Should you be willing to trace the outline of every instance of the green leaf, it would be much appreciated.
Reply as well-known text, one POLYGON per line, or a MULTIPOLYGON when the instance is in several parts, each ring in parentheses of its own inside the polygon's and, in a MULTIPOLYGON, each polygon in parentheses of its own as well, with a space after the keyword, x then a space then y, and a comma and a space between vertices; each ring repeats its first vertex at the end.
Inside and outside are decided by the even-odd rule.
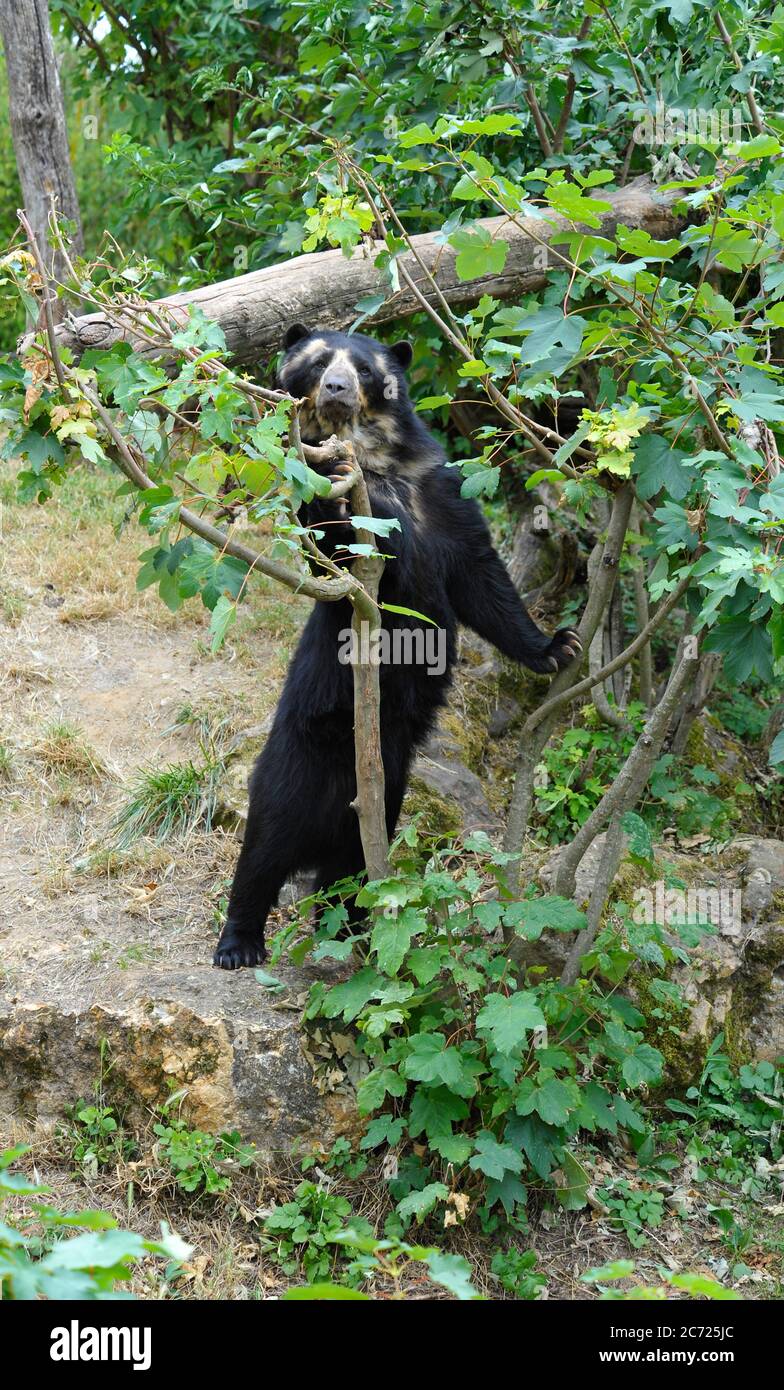
POLYGON ((531 1114, 524 1117, 512 1116, 508 1121, 504 1137, 516 1147, 522 1149, 535 1171, 542 1179, 546 1180, 556 1165, 554 1138, 554 1131, 542 1122, 536 1114, 531 1114))
POLYGON ((771 765, 776 766, 784 762, 784 728, 776 736, 772 743, 770 748, 769 759, 771 765))
POLYGON ((399 1098, 406 1094, 407 1087, 404 1078, 396 1071, 389 1067, 378 1067, 369 1073, 360 1083, 357 1089, 357 1104, 361 1114, 366 1114, 380 1107, 384 1102, 388 1094, 399 1098))
POLYGON ((629 840, 629 850, 631 854, 640 859, 650 862, 653 858, 653 845, 649 829, 645 821, 637 814, 633 812, 626 812, 621 818, 621 825, 629 840))
POLYGON ((214 654, 222 647, 229 629, 235 624, 237 615, 237 607, 235 601, 222 594, 217 600, 212 610, 210 622, 211 650, 214 654))
POLYGON ((477 1029, 484 1036, 489 1038, 494 1048, 503 1055, 507 1055, 523 1043, 531 1030, 545 1026, 545 1018, 532 992, 517 992, 507 997, 498 993, 491 994, 477 1016, 477 1029))
POLYGON ((637 493, 644 500, 648 500, 664 489, 675 501, 680 501, 688 494, 695 476, 694 471, 687 463, 687 456, 682 450, 672 449, 659 435, 647 434, 641 437, 634 451, 632 471, 637 480, 637 493))
POLYGON ((471 1282, 472 1270, 470 1264, 463 1256, 433 1251, 426 1257, 426 1263, 432 1281, 445 1288, 460 1301, 478 1300, 481 1296, 471 1282))
POLYGON ((411 1080, 442 1084, 459 1096, 467 1098, 473 1096, 477 1088, 475 1072, 481 1069, 480 1064, 466 1056, 456 1046, 446 1046, 443 1034, 415 1034, 410 1040, 410 1050, 402 1066, 403 1074, 411 1080))
POLYGON ((641 1043, 636 1046, 633 1052, 625 1057, 622 1064, 622 1074, 627 1084, 632 1087, 654 1084, 661 1078, 663 1066, 663 1059, 661 1053, 648 1043, 641 1043))
POLYGON ((382 538, 388 538, 393 531, 400 531, 401 527, 398 518, 394 517, 388 518, 383 518, 355 515, 350 518, 353 529, 362 529, 382 538))
POLYGON ((517 1102, 516 1107, 518 1114, 530 1114, 531 1110, 536 1110, 546 1125, 563 1126, 567 1121, 572 1111, 578 1108, 579 1098, 574 1087, 557 1078, 551 1077, 527 1095, 523 1095, 517 1102))
POLYGON ((380 917, 374 926, 371 937, 371 949, 376 952, 378 968, 386 975, 394 976, 398 971, 410 946, 414 932, 421 920, 415 910, 406 909, 395 917, 380 917))
POLYGON ((482 495, 494 496, 500 479, 500 466, 480 467, 473 469, 469 475, 465 477, 461 485, 461 496, 468 498, 474 498, 482 495))
POLYGON ((559 1186, 555 1188, 556 1197, 559 1203, 565 1210, 570 1211, 580 1210, 587 1205, 587 1190, 590 1184, 590 1175, 587 1170, 570 1151, 566 1150, 563 1155, 560 1166, 567 1181, 565 1186, 559 1186))
POLYGON ((582 930, 585 926, 585 914, 578 909, 572 900, 554 895, 550 895, 539 899, 528 900, 510 904, 504 910, 504 922, 519 936, 528 941, 537 941, 546 929, 567 932, 582 930))
POLYGON ((411 1192, 397 1204, 397 1211, 405 1223, 416 1217, 417 1224, 421 1224, 424 1219, 435 1207, 438 1201, 445 1201, 449 1194, 448 1186, 440 1182, 429 1184, 420 1191, 411 1192))
POLYGON ((402 148, 407 149, 423 144, 433 144, 436 140, 436 136, 430 127, 424 123, 420 123, 399 134, 398 142, 402 148))
POLYGON ((51 1269, 62 1270, 113 1269, 141 1258, 145 1252, 145 1243, 142 1237, 136 1234, 115 1229, 96 1233, 89 1233, 56 1243, 46 1257, 46 1265, 51 1269))
POLYGON ((522 1171, 523 1161, 519 1152, 510 1145, 499 1143, 490 1131, 481 1131, 475 1140, 476 1152, 468 1164, 475 1171, 481 1171, 488 1177, 500 1180, 507 1171, 518 1174, 522 1171))
POLYGON ((410 1136, 415 1139, 424 1132, 431 1144, 452 1137, 452 1125, 466 1118, 468 1114, 467 1103, 444 1086, 431 1089, 421 1085, 415 1089, 409 1114, 408 1127, 410 1136))
POLYGON ((669 1276, 669 1282, 673 1287, 684 1290, 693 1297, 703 1296, 715 1300, 740 1300, 743 1296, 736 1291, 725 1287, 708 1276, 694 1273, 685 1272, 669 1276))
POLYGON ((330 989, 323 1002, 322 1011, 327 1018, 342 1015, 345 1022, 350 1022, 360 1014, 371 998, 378 993, 382 982, 381 978, 372 967, 366 966, 345 982, 330 989))
POLYGON ((477 226, 472 229, 458 228, 449 237, 449 242, 457 252, 455 267, 459 279, 465 281, 500 273, 504 267, 509 247, 507 242, 499 239, 494 239, 484 227, 477 226))
POLYGON ((759 134, 750 140, 743 142, 736 142, 729 147, 729 154, 745 161, 775 156, 781 153, 781 144, 775 136, 768 134, 759 134))
POLYGON ((254 976, 257 982, 264 988, 273 993, 279 993, 285 991, 287 987, 283 982, 261 969, 254 970, 254 976))

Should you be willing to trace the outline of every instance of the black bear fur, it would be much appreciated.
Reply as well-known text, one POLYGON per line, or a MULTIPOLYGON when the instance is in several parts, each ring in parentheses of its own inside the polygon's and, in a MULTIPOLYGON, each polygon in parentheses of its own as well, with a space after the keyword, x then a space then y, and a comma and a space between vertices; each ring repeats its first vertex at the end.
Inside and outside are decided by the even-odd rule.
MULTIPOLYGON (((580 647, 570 629, 548 637, 533 623, 497 554, 478 503, 461 496, 459 470, 446 466, 443 451, 412 408, 403 374, 411 359, 410 344, 383 345, 364 335, 309 330, 297 325, 288 331, 279 378, 281 386, 305 403, 300 412, 302 438, 314 445, 333 434, 351 439, 366 477, 374 517, 398 519, 400 527, 377 544, 388 557, 381 582, 380 601, 422 612, 444 631, 446 668, 439 676, 422 663, 380 665, 382 752, 386 785, 386 817, 390 836, 398 819, 413 754, 426 739, 448 694, 459 623, 472 629, 507 656, 537 672, 553 672, 573 659, 580 647)), ((314 605, 291 663, 269 737, 251 775, 247 826, 230 896, 227 919, 213 962, 225 969, 256 965, 264 959, 264 926, 284 881, 298 870, 316 870, 316 888, 325 889, 365 868, 357 818, 351 804, 356 794, 353 733, 353 681, 351 665, 338 660, 341 636, 351 625, 351 607, 346 600, 314 605)), ((300 509, 300 521, 324 534, 319 547, 339 559, 353 536, 345 501, 315 499, 300 509)), ((416 619, 383 611, 384 628, 416 629, 416 619)))

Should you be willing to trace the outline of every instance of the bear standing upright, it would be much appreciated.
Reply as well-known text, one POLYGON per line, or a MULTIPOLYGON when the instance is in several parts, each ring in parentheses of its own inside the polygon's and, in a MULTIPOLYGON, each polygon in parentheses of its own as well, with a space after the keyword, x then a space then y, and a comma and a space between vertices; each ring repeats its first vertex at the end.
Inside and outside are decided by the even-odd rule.
MULTIPOLYGON (((412 357, 408 342, 387 346, 363 335, 309 330, 296 324, 286 335, 280 385, 305 403, 299 412, 302 439, 315 444, 332 434, 351 440, 366 478, 373 515, 400 524, 378 546, 388 556, 381 582, 379 601, 424 614, 437 626, 443 649, 440 662, 380 660, 381 730, 388 832, 392 835, 399 815, 413 754, 430 732, 447 693, 455 658, 458 623, 468 626, 510 658, 538 672, 554 672, 571 661, 581 649, 573 631, 566 629, 549 638, 531 620, 494 547, 478 504, 461 496, 459 472, 446 466, 443 452, 412 408, 403 374, 412 357)), ((352 606, 346 601, 315 604, 294 654, 269 737, 251 776, 248 821, 232 887, 226 921, 213 961, 226 970, 263 962, 265 922, 285 880, 300 869, 316 870, 316 889, 324 889, 364 868, 358 821, 351 804, 356 794, 353 730, 353 675, 345 656, 345 633, 351 628, 352 606)), ((315 499, 300 509, 300 521, 324 534, 320 548, 340 560, 354 536, 344 500, 315 499)), ((382 609, 383 624, 395 652, 394 640, 426 626, 407 616, 382 609)))

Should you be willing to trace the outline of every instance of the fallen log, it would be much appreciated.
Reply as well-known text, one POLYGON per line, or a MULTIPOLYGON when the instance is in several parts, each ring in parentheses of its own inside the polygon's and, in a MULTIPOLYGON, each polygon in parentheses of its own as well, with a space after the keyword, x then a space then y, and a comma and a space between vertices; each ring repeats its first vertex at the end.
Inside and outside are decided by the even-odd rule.
MULTIPOLYGON (((324 328, 346 329, 357 317, 357 301, 389 290, 385 274, 374 265, 375 249, 366 245, 348 259, 338 250, 307 254, 227 280, 170 296, 158 302, 175 315, 194 304, 222 327, 230 354, 237 363, 252 363, 278 350, 284 328, 297 320, 324 328)), ((455 268, 456 252, 435 233, 416 234, 402 262, 427 299, 435 299, 418 261, 432 273, 443 296, 453 306, 471 306, 486 293, 501 300, 519 297, 544 286, 548 271, 559 264, 557 251, 541 246, 568 225, 564 219, 519 218, 514 224, 505 217, 492 217, 478 223, 492 235, 509 243, 504 270, 461 282, 455 268)), ((646 230, 656 239, 671 236, 681 225, 673 210, 678 195, 658 192, 648 179, 637 179, 619 190, 599 193, 611 206, 594 235, 611 235, 618 224, 646 230)), ((134 316, 118 305, 116 312, 103 311, 68 319, 57 327, 57 340, 77 357, 88 348, 109 349, 119 341, 128 341, 140 352, 160 356, 134 325, 134 316)), ((422 309, 412 292, 404 288, 390 295, 378 309, 364 321, 363 328, 406 317, 422 309)))

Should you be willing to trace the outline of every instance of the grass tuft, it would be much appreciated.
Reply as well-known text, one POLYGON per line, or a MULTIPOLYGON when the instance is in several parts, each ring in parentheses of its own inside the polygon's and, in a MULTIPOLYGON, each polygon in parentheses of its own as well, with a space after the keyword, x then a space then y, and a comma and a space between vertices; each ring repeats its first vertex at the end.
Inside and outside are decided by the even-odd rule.
POLYGON ((159 844, 175 835, 188 835, 199 827, 208 831, 212 829, 216 806, 218 789, 224 766, 223 759, 209 751, 199 767, 193 762, 173 763, 161 769, 150 767, 140 769, 126 801, 112 821, 113 847, 118 850, 126 850, 140 838, 149 837, 159 844))
POLYGON ((56 722, 49 726, 36 747, 36 753, 49 769, 62 775, 90 780, 106 775, 107 769, 102 759, 90 746, 78 726, 65 722, 56 722))

